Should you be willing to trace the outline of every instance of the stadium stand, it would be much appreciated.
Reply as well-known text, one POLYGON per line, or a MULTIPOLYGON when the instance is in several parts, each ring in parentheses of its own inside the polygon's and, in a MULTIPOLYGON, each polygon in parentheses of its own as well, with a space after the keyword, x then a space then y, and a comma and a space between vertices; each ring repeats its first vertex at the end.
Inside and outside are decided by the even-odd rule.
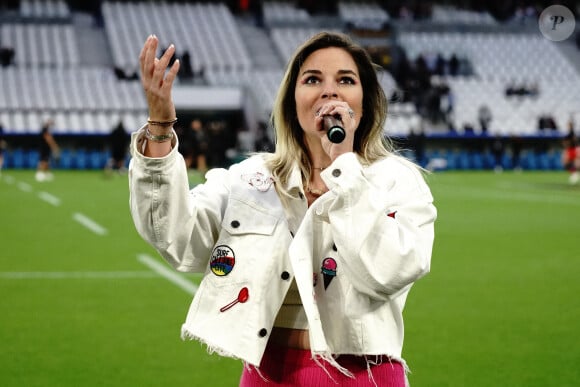
POLYGON ((112 44, 114 64, 121 68, 136 70, 136 63, 142 43, 152 31, 158 31, 166 46, 173 42, 180 52, 187 51, 193 54, 193 71, 203 69, 228 70, 240 72, 248 71, 252 64, 244 45, 232 14, 224 4, 205 4, 199 3, 191 4, 163 3, 157 4, 144 2, 132 3, 104 2, 102 9, 108 41, 112 44))
POLYGON ((273 26, 290 25, 295 26, 302 23, 306 25, 311 24, 311 18, 307 11, 296 7, 294 3, 290 2, 266 1, 263 5, 263 17, 264 23, 268 26, 273 26))
POLYGON ((537 34, 511 33, 462 33, 458 32, 444 33, 410 32, 399 34, 399 39, 412 61, 420 55, 431 55, 438 53, 448 58, 455 53, 467 58, 473 66, 473 76, 445 76, 443 80, 449 85, 455 97, 454 116, 453 120, 455 128, 461 128, 468 122, 475 123, 479 106, 488 105, 494 118, 490 133, 508 134, 515 132, 526 135, 531 135, 537 132, 538 112, 550 113, 556 117, 558 127, 564 132, 567 122, 580 105, 580 76, 577 71, 563 56, 555 45, 537 34), (534 84, 538 89, 537 96, 512 98, 506 95, 506 89, 511 84, 534 84))
POLYGON ((431 19, 433 23, 437 23, 449 25, 449 24, 480 25, 497 26, 498 22, 493 18, 489 12, 485 11, 477 11, 461 9, 452 5, 434 5, 432 11, 431 19))
POLYGON ((341 20, 348 24, 355 26, 363 26, 366 28, 370 27, 380 29, 384 24, 389 22, 390 18, 387 12, 376 4, 374 3, 346 2, 338 2, 338 14, 341 20))
POLYGON ((73 26, 69 25, 49 24, 45 23, 33 24, 20 24, 5 24, 1 25, 0 38, 3 44, 9 46, 18 48, 15 52, 15 57, 14 61, 15 65, 25 67, 33 67, 54 66, 59 67, 80 65, 78 46, 75 38, 73 26))
MULTIPOLYGON (((580 123, 580 65, 580 51, 572 48, 573 42, 555 43, 546 39, 538 32, 537 21, 523 23, 525 10, 511 22, 497 19, 488 11, 467 9, 449 3, 419 9, 384 7, 373 1, 336 1, 319 14, 290 1, 264 1, 255 14, 240 11, 231 2, 99 1, 98 11, 88 11, 64 0, 20 0, 0 8, 0 46, 7 52, 0 68, 0 122, 12 144, 39 132, 41 124, 48 116, 55 120, 54 134, 61 136, 86 136, 93 139, 106 135, 121 118, 127 128, 138 128, 147 118, 146 105, 138 77, 138 56, 143 42, 150 33, 158 34, 164 48, 173 43, 177 46, 176 58, 189 57, 190 75, 180 74, 174 86, 185 94, 193 88, 204 87, 217 92, 225 87, 239 89, 244 97, 240 104, 245 126, 252 133, 258 122, 266 122, 286 63, 294 49, 309 36, 321 30, 344 31, 366 44, 385 69, 380 72, 381 84, 391 101, 385 133, 396 138, 404 138, 419 130, 424 131, 434 145, 430 151, 434 155, 447 155, 449 164, 458 167, 489 167, 491 163, 481 151, 474 157, 470 150, 459 153, 435 147, 455 148, 455 139, 483 134, 477 120, 481 106, 487 106, 492 118, 485 135, 520 136, 527 138, 550 138, 551 153, 571 121, 580 123), (418 71, 418 62, 427 67, 427 79, 412 79, 418 71), (541 128, 544 117, 552 117, 556 130, 541 128), (427 82, 418 88, 412 86, 417 80, 427 82), (524 87, 525 93, 509 91, 524 87), (457 60, 457 69, 452 69, 452 60, 457 60)), ((531 161, 526 153, 526 166, 558 166, 553 157, 547 162, 531 161)), ((99 158, 93 155, 92 162, 70 162, 66 165, 94 165, 99 158)), ((24 163, 27 158, 18 156, 15 166, 24 163)))
POLYGON ((34 19, 58 19, 60 18, 65 19, 71 16, 70 10, 67 4, 64 0, 47 1, 37 0, 21 0, 19 3, 19 13, 23 18, 34 19))

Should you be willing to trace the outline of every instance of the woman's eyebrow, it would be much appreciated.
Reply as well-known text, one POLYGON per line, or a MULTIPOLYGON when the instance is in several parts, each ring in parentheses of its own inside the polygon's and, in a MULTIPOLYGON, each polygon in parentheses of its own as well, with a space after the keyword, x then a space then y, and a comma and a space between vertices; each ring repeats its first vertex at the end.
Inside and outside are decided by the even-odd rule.
MULTIPOLYGON (((339 69, 338 74, 342 75, 346 74, 350 74, 356 76, 357 76, 356 72, 352 70, 344 69, 345 70, 340 70, 339 69)), ((311 70, 306 70, 300 75, 311 74, 315 74, 319 75, 323 73, 319 70, 315 70, 313 69, 311 70)))
POLYGON ((345 74, 349 74, 354 76, 358 76, 357 75, 355 71, 346 69, 347 70, 340 70, 339 69, 338 74, 344 75, 345 74))
POLYGON ((323 73, 319 70, 306 70, 300 75, 311 74, 316 74, 318 75, 323 73))

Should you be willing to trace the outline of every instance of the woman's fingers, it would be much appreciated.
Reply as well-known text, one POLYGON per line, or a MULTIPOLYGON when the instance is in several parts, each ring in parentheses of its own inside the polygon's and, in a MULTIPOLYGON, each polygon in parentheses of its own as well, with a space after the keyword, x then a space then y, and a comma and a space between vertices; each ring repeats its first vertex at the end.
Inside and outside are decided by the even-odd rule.
POLYGON ((142 66, 142 71, 146 76, 151 74, 153 69, 154 59, 156 58, 156 54, 158 42, 158 39, 154 35, 150 35, 146 41, 143 48, 142 53, 142 58, 141 62, 142 66))
POLYGON ((152 36, 150 35, 146 40, 142 48, 139 56, 140 70, 141 74, 144 75, 145 71, 145 60, 150 40, 152 36))
POLYGON ((323 117, 327 115, 334 116, 339 116, 346 134, 344 140, 339 143, 334 143, 330 141, 324 131, 321 132, 321 140, 323 149, 329 156, 333 160, 340 155, 347 152, 352 152, 354 144, 354 134, 358 125, 358 121, 354 111, 352 109, 347 102, 339 101, 332 101, 321 106, 318 110, 316 119, 320 121, 321 126, 323 117))
POLYGON ((169 68, 169 63, 171 59, 175 54, 176 50, 174 44, 170 45, 160 58, 157 57, 157 52, 159 41, 155 35, 150 35, 146 40, 140 53, 139 57, 141 73, 141 80, 149 108, 149 114, 151 119, 160 121, 173 119, 175 116, 175 110, 171 95, 172 86, 179 70, 180 63, 177 59, 169 68))
POLYGON ((152 79, 153 85, 158 85, 160 88, 163 84, 163 83, 169 62, 175 53, 175 47, 172 43, 159 59, 155 61, 153 75, 152 79))
POLYGON ((322 125, 322 117, 328 115, 335 116, 339 116, 342 122, 346 129, 354 131, 358 125, 357 120, 354 112, 350 106, 346 102, 338 101, 333 102, 325 104, 319 109, 317 113, 317 117, 319 117, 320 125, 322 125))
POLYGON ((163 84, 162 88, 167 89, 167 92, 170 92, 174 81, 178 73, 180 65, 180 62, 178 58, 173 64, 167 73, 163 84))

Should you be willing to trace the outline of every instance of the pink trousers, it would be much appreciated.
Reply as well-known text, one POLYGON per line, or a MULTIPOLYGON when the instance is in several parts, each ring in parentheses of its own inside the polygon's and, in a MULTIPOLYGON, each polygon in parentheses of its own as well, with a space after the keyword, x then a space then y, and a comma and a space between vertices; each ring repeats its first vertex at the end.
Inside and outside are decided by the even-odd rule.
MULTIPOLYGON (((294 349, 281 347, 269 344, 264 355, 262 362, 258 370, 253 367, 244 367, 240 382, 240 387, 295 387, 300 386, 327 387, 356 387, 369 386, 392 387, 405 387, 405 380, 404 369, 401 363, 395 361, 391 361, 385 356, 374 364, 370 364, 370 374, 365 357, 350 355, 342 355, 337 358, 337 362, 353 374, 354 378, 345 375, 328 363, 320 361, 325 367, 326 371, 311 358, 311 352, 307 350, 294 349)), ((369 360, 374 361, 377 356, 368 356, 369 360)))

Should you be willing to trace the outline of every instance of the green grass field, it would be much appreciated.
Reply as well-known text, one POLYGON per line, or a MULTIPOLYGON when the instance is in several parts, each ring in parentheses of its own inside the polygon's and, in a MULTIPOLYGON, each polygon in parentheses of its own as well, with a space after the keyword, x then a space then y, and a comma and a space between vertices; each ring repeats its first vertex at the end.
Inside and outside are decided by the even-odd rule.
MULTIPOLYGON (((32 170, 6 170, 0 178, 0 386, 66 386, 237 386, 242 363, 210 354, 197 342, 181 341, 179 334, 191 297, 187 287, 178 285, 177 277, 193 284, 199 277, 178 275, 172 281, 146 263, 163 261, 136 233, 128 210, 128 186, 126 176, 104 177, 101 171, 55 171, 55 181, 37 184, 32 170)), ((569 187, 565 172, 502 172, 439 172, 428 177, 439 211, 431 273, 416 284, 410 294, 405 312, 406 328, 404 355, 412 369, 410 380, 412 387, 577 386, 580 380, 580 187, 569 187)))

